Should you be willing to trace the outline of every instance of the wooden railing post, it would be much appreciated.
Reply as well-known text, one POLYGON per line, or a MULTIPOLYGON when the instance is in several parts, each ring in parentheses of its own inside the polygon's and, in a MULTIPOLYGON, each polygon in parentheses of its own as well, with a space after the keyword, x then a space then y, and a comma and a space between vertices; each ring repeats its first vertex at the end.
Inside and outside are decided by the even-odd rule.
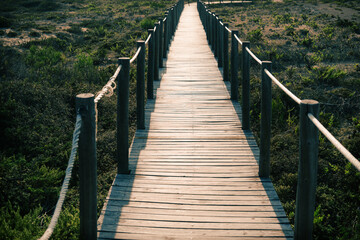
POLYGON ((298 181, 296 199, 295 222, 295 239, 299 240, 304 239, 312 240, 313 221, 314 217, 315 201, 317 180, 318 158, 318 144, 319 146, 318 130, 308 117, 308 113, 312 113, 317 119, 319 115, 319 103, 314 100, 302 100, 300 104, 300 155, 298 173, 298 181))
POLYGON ((140 129, 145 129, 145 77, 145 42, 143 41, 137 41, 137 48, 141 47, 141 49, 137 59, 137 128, 140 129))
POLYGON ((172 25, 173 23, 172 28, 172 36, 174 36, 175 31, 176 27, 176 23, 177 19, 176 21, 175 5, 174 5, 172 9, 172 19, 173 17, 172 25))
POLYGON ((174 34, 175 32, 177 27, 178 21, 178 8, 176 3, 174 6, 174 17, 175 21, 174 24, 175 22, 174 29, 174 34))
POLYGON ((97 169, 96 146, 96 140, 95 131, 96 127, 95 118, 95 112, 94 95, 89 93, 85 94, 80 94, 76 96, 76 109, 81 114, 82 122, 81 131, 79 139, 79 167, 80 189, 80 239, 85 240, 93 240, 97 239, 97 169))
POLYGON ((218 28, 219 34, 219 42, 218 59, 218 67, 223 67, 223 63, 224 49, 224 34, 223 32, 224 28, 222 24, 221 26, 222 19, 219 19, 219 25, 218 23, 219 29, 218 28))
POLYGON ((213 49, 213 19, 211 11, 209 10, 208 14, 209 28, 209 41, 212 51, 213 49))
POLYGON ((169 16, 167 11, 165 14, 166 21, 164 23, 164 35, 163 33, 164 37, 163 50, 163 58, 166 58, 167 56, 167 50, 169 38, 168 35, 169 16))
POLYGON ((154 72, 154 43, 155 45, 154 37, 154 30, 152 29, 148 29, 148 35, 152 35, 151 36, 148 43, 148 63, 147 82, 147 98, 149 99, 153 99, 153 90, 154 72))
POLYGON ((164 26, 163 22, 163 18, 159 18, 159 68, 163 68, 163 24, 164 26))
POLYGON ((211 16, 212 26, 212 43, 211 45, 212 49, 214 52, 215 54, 216 36, 216 17, 212 12, 211 16))
POLYGON ((271 121, 272 115, 271 117, 272 99, 272 81, 264 71, 266 69, 271 72, 271 61, 263 61, 261 67, 261 110, 260 143, 260 151, 259 172, 259 176, 265 178, 269 178, 270 174, 270 151, 271 129, 271 121))
POLYGON ((232 30, 231 35, 231 100, 238 100, 238 86, 239 88, 238 79, 238 42, 235 37, 235 35, 238 35, 238 31, 236 30, 232 30))
POLYGON ((117 79, 117 140, 117 147, 118 169, 118 174, 130 174, 129 167, 128 147, 129 125, 129 107, 129 91, 130 69, 130 58, 119 58, 119 65, 123 65, 117 79))
POLYGON ((209 17, 210 15, 209 10, 206 9, 205 11, 205 15, 206 29, 206 33, 207 39, 210 45, 210 34, 209 36, 210 30, 210 24, 209 17))
POLYGON ((244 41, 242 45, 242 129, 245 130, 250 130, 250 56, 248 52, 247 53, 246 48, 250 48, 250 42, 246 41, 244 41))
POLYGON ((219 34, 220 36, 219 31, 219 24, 220 26, 218 15, 216 15, 215 18, 215 56, 219 62, 219 45, 220 43, 219 34))
POLYGON ((226 31, 226 27, 228 27, 228 24, 224 24, 223 31, 223 54, 224 52, 223 59, 223 80, 225 81, 229 81, 229 56, 228 41, 229 35, 227 29, 226 31))
POLYGON ((154 39, 155 43, 155 49, 154 70, 154 80, 157 81, 159 80, 159 52, 160 48, 159 44, 160 34, 159 35, 160 29, 160 25, 157 21, 157 23, 155 23, 154 39))

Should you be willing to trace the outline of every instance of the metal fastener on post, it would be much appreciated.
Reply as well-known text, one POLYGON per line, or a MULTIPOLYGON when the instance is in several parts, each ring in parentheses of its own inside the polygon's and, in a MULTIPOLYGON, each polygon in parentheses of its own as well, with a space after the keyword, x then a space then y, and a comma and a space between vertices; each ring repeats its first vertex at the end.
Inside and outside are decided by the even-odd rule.
POLYGON ((76 96, 76 109, 80 114, 82 119, 82 123, 79 141, 79 168, 80 190, 80 239, 85 240, 93 240, 97 239, 97 169, 96 146, 96 141, 95 130, 96 126, 95 119, 95 110, 94 95, 89 93, 85 94, 80 94, 76 96))
POLYGON ((250 58, 249 54, 246 50, 246 48, 250 48, 250 42, 246 41, 243 41, 242 48, 242 129, 245 130, 250 130, 250 58))
POLYGON ((271 121, 272 115, 271 117, 272 99, 272 81, 264 71, 266 69, 271 72, 271 61, 263 61, 261 67, 261 110, 260 143, 260 151, 259 172, 259 176, 265 178, 269 178, 270 174, 270 150, 271 128, 271 121))
POLYGON ((238 31, 236 30, 232 30, 231 35, 231 100, 238 100, 238 86, 239 88, 238 79, 238 43, 235 37, 238 33, 238 31))
POLYGON ((317 179, 318 159, 318 149, 319 141, 318 134, 318 129, 311 121, 308 117, 308 113, 312 113, 317 119, 319 116, 319 103, 314 100, 302 100, 300 104, 300 153, 298 173, 298 181, 296 199, 295 222, 295 239, 299 240, 302 239, 312 239, 313 222, 314 216, 317 179))
POLYGON ((128 141, 129 131, 129 91, 130 69, 130 58, 119 58, 119 65, 123 65, 117 79, 117 140, 117 147, 118 169, 118 174, 129 174, 129 162, 128 149, 129 145, 128 141))
POLYGON ((137 41, 137 48, 141 47, 141 49, 137 59, 137 128, 140 129, 145 129, 145 106, 144 108, 145 102, 145 42, 143 41, 137 41))

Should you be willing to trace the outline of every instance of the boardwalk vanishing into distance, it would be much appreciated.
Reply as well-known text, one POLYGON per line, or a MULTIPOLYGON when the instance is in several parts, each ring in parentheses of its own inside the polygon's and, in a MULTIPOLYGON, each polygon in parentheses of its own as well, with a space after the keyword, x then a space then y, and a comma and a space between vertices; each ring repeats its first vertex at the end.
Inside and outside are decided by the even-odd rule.
POLYGON ((98 239, 230 239, 234 238, 249 239, 293 239, 293 231, 270 180, 258 178, 258 161, 259 151, 251 132, 243 131, 241 125, 241 109, 237 101, 231 101, 228 91, 207 40, 195 4, 185 5, 176 33, 171 45, 161 80, 158 84, 155 99, 146 101, 146 130, 137 130, 130 151, 130 165, 131 173, 127 175, 118 174, 111 188, 98 222, 98 239))

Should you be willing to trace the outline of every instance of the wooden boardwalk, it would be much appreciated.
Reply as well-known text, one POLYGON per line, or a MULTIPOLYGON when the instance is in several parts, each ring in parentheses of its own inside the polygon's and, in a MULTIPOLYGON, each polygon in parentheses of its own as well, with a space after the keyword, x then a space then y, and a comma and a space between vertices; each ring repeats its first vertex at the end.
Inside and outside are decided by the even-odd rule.
POLYGON ((196 8, 196 4, 185 5, 176 34, 171 45, 164 73, 156 94, 156 101, 147 101, 146 119, 147 123, 146 130, 138 130, 130 150, 130 163, 132 171, 131 175, 117 175, 111 188, 98 223, 98 239, 230 239, 234 238, 249 239, 259 238, 264 239, 292 239, 293 232, 270 180, 258 178, 258 161, 259 150, 251 133, 242 131, 240 120, 241 109, 238 103, 231 101, 215 59, 208 45, 196 8))

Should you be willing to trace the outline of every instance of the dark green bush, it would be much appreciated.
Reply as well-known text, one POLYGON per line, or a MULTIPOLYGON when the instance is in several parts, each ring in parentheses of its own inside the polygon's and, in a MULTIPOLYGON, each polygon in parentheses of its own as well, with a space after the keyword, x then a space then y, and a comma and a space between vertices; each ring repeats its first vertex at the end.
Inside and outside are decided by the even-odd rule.
POLYGON ((38 32, 33 31, 29 33, 29 36, 32 37, 39 37, 42 35, 38 32))
POLYGON ((334 86, 338 86, 341 80, 345 77, 346 73, 346 72, 342 70, 338 70, 334 67, 327 67, 329 66, 325 67, 314 68, 312 73, 314 78, 318 83, 323 84, 330 84, 334 86))
POLYGON ((15 207, 9 202, 0 208, 0 233, 1 239, 6 240, 36 239, 41 236, 41 230, 40 226, 44 224, 48 223, 48 218, 44 218, 42 215, 42 208, 38 207, 31 211, 25 215, 21 215, 19 207, 15 207))
POLYGON ((7 28, 11 27, 12 23, 13 22, 9 19, 5 17, 1 16, 0 17, 0 28, 7 28))
POLYGON ((253 30, 249 32, 248 33, 248 40, 251 42, 258 42, 262 40, 263 34, 261 29, 259 28, 254 30, 253 30))
POLYGON ((14 31, 9 31, 7 34, 7 36, 11 38, 19 36, 18 35, 18 33, 14 31))
POLYGON ((44 0, 39 4, 37 9, 42 12, 45 11, 53 11, 57 10, 60 6, 56 1, 48 0, 44 0))
POLYGON ((154 25, 155 21, 150 18, 147 18, 143 19, 140 23, 140 25, 142 29, 146 30, 154 28, 154 25))
POLYGON ((26 58, 26 61, 28 65, 35 66, 35 68, 47 67, 52 66, 62 61, 64 57, 63 56, 60 52, 51 47, 38 47, 34 45, 30 47, 30 48, 26 58))

